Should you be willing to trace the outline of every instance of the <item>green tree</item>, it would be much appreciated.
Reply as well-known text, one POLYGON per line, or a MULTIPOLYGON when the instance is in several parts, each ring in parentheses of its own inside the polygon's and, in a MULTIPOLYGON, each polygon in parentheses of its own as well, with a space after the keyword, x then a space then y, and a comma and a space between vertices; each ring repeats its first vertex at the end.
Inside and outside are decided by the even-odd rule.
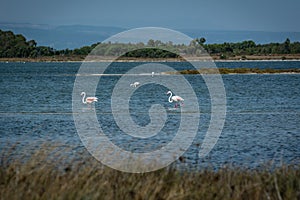
POLYGON ((197 38, 195 39, 197 43, 198 41, 198 44, 203 45, 206 41, 207 40, 203 37, 199 38, 197 38))
POLYGON ((148 46, 153 47, 155 46, 155 41, 152 39, 150 39, 147 44, 148 46))
POLYGON ((288 54, 291 52, 290 45, 290 40, 288 37, 284 43, 284 46, 283 53, 288 54))

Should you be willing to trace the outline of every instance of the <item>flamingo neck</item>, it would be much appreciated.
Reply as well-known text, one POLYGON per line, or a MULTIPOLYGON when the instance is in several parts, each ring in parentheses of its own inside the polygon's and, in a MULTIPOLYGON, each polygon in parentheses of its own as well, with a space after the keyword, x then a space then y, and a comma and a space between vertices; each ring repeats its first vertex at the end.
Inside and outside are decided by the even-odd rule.
POLYGON ((82 103, 87 104, 86 99, 85 101, 86 93, 84 93, 83 92, 82 103))
POLYGON ((168 101, 171 103, 174 101, 171 99, 172 95, 172 92, 170 92, 170 95, 168 101))

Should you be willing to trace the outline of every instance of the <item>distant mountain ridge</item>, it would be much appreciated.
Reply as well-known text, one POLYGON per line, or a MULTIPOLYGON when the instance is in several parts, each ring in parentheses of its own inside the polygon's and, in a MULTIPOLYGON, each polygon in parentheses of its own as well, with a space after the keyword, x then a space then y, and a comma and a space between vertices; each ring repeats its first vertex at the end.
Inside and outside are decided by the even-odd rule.
MULTIPOLYGON (((51 25, 43 24, 17 23, 12 23, 0 22, 0 29, 5 31, 10 30, 17 34, 21 34, 30 40, 34 40, 41 46, 49 46, 58 49, 64 49, 68 48, 71 49, 78 48, 100 42, 117 33, 127 30, 126 28, 107 26, 72 25, 55 26, 51 25)), ((195 28, 196 29, 179 29, 177 30, 187 35, 192 38, 198 38, 202 37, 206 38, 206 43, 240 42, 246 40, 252 40, 257 43, 263 44, 273 42, 283 42, 287 37, 292 41, 300 41, 300 32, 274 32, 252 31, 208 31, 195 28)))
POLYGON ((36 41, 40 46, 48 46, 52 47, 56 49, 64 49, 68 48, 71 49, 78 48, 100 42, 106 39, 110 36, 125 30, 124 28, 103 26, 96 26, 74 25, 60 26, 56 26, 41 24, 34 24, 4 23, 0 23, 0 29, 5 31, 10 30, 17 34, 23 34, 28 40, 32 39, 36 41))
POLYGON ((240 42, 248 40, 251 40, 258 44, 279 43, 280 43, 284 42, 288 37, 292 43, 293 42, 300 41, 300 32, 280 32, 258 31, 202 31, 195 29, 182 29, 181 31, 186 34, 193 38, 203 37, 206 38, 206 43, 218 43, 220 44, 226 42, 240 42), (201 34, 201 36, 198 35, 201 34))

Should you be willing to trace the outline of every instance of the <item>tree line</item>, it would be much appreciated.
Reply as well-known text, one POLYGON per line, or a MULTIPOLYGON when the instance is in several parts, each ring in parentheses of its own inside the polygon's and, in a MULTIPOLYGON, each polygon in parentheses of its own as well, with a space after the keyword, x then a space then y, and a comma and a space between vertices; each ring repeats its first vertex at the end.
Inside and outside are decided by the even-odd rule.
POLYGON ((228 56, 257 55, 284 54, 300 54, 300 42, 291 42, 288 38, 282 43, 257 44, 253 41, 250 40, 241 42, 217 44, 205 44, 206 40, 205 38, 197 38, 191 41, 190 44, 174 44, 171 42, 165 42, 150 39, 147 43, 112 43, 111 42, 105 43, 97 43, 90 46, 84 46, 80 48, 57 50, 53 48, 45 46, 37 46, 36 41, 32 40, 27 41, 23 35, 19 34, 15 34, 11 31, 4 31, 0 30, 0 57, 5 58, 12 58, 16 57, 21 58, 34 58, 42 56, 85 56, 89 54, 104 56, 116 56, 140 58, 176 58, 180 54, 190 56, 198 56, 206 51, 211 55, 218 55, 222 58, 228 56))
POLYGON ((208 44, 204 45, 204 47, 208 52, 209 54, 216 55, 214 54, 221 55, 226 55, 230 56, 241 55, 260 55, 281 54, 299 54, 300 52, 300 42, 295 42, 291 43, 289 38, 288 38, 282 43, 257 44, 254 42, 250 40, 251 41, 246 41, 234 43, 212 44, 208 44))

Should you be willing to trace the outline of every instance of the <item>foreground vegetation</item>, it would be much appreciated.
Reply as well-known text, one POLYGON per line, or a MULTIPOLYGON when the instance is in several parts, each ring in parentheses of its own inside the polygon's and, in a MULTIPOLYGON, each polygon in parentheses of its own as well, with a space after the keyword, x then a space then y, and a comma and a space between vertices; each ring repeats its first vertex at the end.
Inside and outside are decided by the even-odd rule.
POLYGON ((298 166, 282 166, 278 168, 270 170, 251 170, 232 168, 223 168, 217 171, 210 170, 194 171, 180 171, 172 168, 164 169, 154 172, 137 174, 123 173, 103 166, 98 162, 91 158, 87 157, 80 157, 73 161, 66 161, 62 158, 58 159, 54 154, 44 150, 39 150, 30 158, 25 162, 19 162, 8 159, 7 155, 2 154, 1 158, 0 175, 0 198, 3 199, 173 199, 228 199, 232 200, 237 199, 300 199, 300 170, 298 166))
POLYGON ((300 59, 300 42, 291 42, 288 37, 283 43, 257 44, 252 40, 233 43, 213 44, 205 44, 206 40, 205 38, 197 38, 191 41, 190 44, 174 44, 171 42, 164 42, 150 39, 147 43, 130 43, 126 44, 122 43, 98 43, 78 48, 72 50, 68 49, 57 50, 51 47, 43 46, 38 46, 36 41, 32 40, 27 41, 23 35, 14 33, 10 31, 4 31, 0 30, 0 58, 23 58, 47 60, 69 60, 82 60, 89 54, 106 57, 121 57, 125 59, 131 58, 140 59, 148 59, 146 58, 160 59, 164 58, 181 59, 179 55, 184 55, 188 57, 193 57, 202 56, 206 52, 215 59, 238 59, 243 60, 262 57, 264 58, 275 57, 283 60, 288 59, 300 59))

